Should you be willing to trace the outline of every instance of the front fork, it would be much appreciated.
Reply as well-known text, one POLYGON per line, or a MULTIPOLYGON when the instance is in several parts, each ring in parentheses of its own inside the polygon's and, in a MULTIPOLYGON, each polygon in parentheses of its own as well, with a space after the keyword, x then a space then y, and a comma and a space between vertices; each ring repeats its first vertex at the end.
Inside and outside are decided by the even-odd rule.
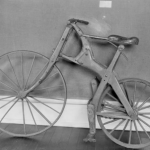
MULTIPOLYGON (((89 132, 85 139, 83 139, 85 143, 86 142, 96 142, 95 133, 96 135, 96 110, 94 104, 90 103, 92 102, 92 99, 90 99, 87 105, 87 110, 89 125, 89 132)), ((94 78, 91 82, 92 91, 92 95, 94 95, 97 89, 98 85, 98 81, 95 79, 94 78)))

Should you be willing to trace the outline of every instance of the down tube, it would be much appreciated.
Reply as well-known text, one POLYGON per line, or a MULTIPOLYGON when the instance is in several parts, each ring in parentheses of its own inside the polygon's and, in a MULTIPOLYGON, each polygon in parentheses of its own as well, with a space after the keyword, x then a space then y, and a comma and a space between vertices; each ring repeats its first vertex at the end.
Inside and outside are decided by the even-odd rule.
POLYGON ((120 86, 118 81, 114 75, 112 75, 109 81, 110 86, 111 85, 115 92, 118 97, 124 106, 129 116, 130 116, 134 113, 132 108, 127 99, 121 87, 120 86))
POLYGON ((101 80, 104 71, 105 69, 99 64, 95 61, 93 59, 91 55, 90 51, 87 51, 84 53, 83 54, 77 61, 79 64, 80 65, 83 67, 84 67, 90 70, 94 73, 95 73, 99 80, 100 78, 101 80))

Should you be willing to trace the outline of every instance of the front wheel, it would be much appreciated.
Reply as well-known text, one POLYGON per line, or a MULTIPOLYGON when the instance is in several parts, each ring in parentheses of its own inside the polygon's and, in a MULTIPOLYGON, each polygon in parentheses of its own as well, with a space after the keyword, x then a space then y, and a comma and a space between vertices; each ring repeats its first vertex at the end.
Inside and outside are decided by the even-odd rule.
POLYGON ((24 51, 19 50, 19 51, 10 52, 0 56, 0 130, 12 136, 27 137, 39 134, 45 131, 54 125, 60 117, 63 111, 66 104, 67 93, 66 84, 63 75, 55 63, 52 70, 42 83, 38 86, 26 96, 23 95, 24 91, 29 89, 39 80, 43 73, 46 69, 50 59, 41 54, 31 51, 24 51), (17 128, 15 127, 18 123, 17 128))
POLYGON ((146 81, 139 79, 130 78, 128 79, 123 79, 119 81, 119 83, 123 91, 131 106, 135 112, 137 116, 137 117, 133 119, 129 117, 127 113, 125 108, 113 90, 111 86, 108 86, 101 96, 101 98, 100 102, 98 106, 98 110, 97 114, 98 121, 102 129, 109 138, 116 143, 122 146, 129 148, 137 148, 135 149, 143 148, 149 145, 150 145, 150 83, 146 81))

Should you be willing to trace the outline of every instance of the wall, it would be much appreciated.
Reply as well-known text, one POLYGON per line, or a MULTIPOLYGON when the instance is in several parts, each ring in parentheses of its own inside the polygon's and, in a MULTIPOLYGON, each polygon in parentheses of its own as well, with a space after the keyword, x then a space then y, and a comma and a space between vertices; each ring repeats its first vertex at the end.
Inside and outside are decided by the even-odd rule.
MULTIPOLYGON (((96 35, 107 36, 111 34, 116 34, 129 37, 132 36, 137 36, 140 40, 140 45, 131 48, 127 48, 124 52, 128 58, 128 62, 122 55, 119 60, 119 63, 115 69, 120 78, 129 77, 138 77, 150 81, 150 71, 149 67, 150 61, 149 62, 150 52, 149 47, 150 43, 149 40, 150 32, 149 28, 150 24, 149 18, 150 12, 149 8, 150 2, 149 0, 131 0, 112 0, 112 8, 99 8, 99 0, 61 0, 13 0, 0 0, 0 55, 10 51, 21 49, 39 52, 49 57, 51 55, 52 49, 56 47, 58 41, 65 27, 67 20, 72 17, 84 19, 89 21, 91 25, 81 28, 87 33, 96 35)), ((73 64, 69 64, 68 62, 61 62, 60 67, 67 81, 68 91, 68 97, 72 98, 89 99, 91 96, 90 81, 94 76, 87 70, 73 64)), ((107 65, 108 65, 115 51, 111 46, 100 45, 100 43, 91 41, 91 45, 95 56, 98 61, 107 65)), ((78 51, 79 46, 77 40, 72 37, 72 42, 71 40, 64 51, 67 52, 71 55, 75 55, 78 51)))

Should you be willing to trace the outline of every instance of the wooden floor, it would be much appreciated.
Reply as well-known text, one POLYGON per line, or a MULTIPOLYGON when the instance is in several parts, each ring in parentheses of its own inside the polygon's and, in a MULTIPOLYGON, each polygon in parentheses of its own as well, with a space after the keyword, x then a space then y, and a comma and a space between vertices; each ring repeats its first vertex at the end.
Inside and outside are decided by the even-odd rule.
MULTIPOLYGON (((95 143, 85 143, 83 142, 83 138, 87 135, 88 131, 88 129, 78 128, 60 127, 51 127, 53 128, 49 130, 44 133, 41 134, 33 137, 27 138, 22 138, 12 137, 2 132, 0 134, 0 150, 127 150, 127 149, 116 144, 110 140, 106 137, 102 130, 97 130, 97 132, 96 136, 97 142, 95 143)), ((14 125, 12 130, 18 130, 19 126, 20 125, 14 125)), ((150 147, 146 147, 148 148, 142 149, 143 150, 150 150, 150 147)))

